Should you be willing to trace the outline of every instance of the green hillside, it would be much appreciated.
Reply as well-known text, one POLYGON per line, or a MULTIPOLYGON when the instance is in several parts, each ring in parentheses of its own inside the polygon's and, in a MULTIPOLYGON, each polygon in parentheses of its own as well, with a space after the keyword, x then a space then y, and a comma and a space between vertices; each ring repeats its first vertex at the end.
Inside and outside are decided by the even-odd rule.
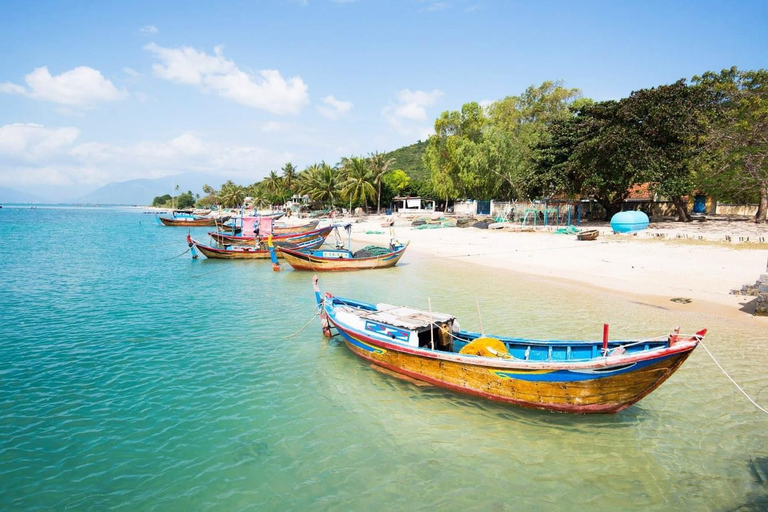
POLYGON ((429 171, 423 166, 422 157, 427 146, 427 141, 419 141, 417 143, 397 149, 386 154, 386 156, 394 159, 394 164, 390 167, 393 169, 402 169, 412 179, 425 180, 429 178, 429 171))

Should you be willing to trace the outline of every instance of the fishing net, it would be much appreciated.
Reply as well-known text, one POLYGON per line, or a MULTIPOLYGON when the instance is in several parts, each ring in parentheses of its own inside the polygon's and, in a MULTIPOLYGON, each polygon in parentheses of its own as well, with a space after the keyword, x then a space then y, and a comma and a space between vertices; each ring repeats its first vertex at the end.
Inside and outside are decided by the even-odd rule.
POLYGON ((495 338, 486 337, 482 337, 474 340, 465 346, 460 350, 460 354, 490 357, 499 357, 508 358, 509 354, 507 348, 503 342, 495 338))
POLYGON ((364 258, 368 257, 381 256, 389 254, 392 251, 388 248, 376 246, 370 245, 372 246, 367 246, 355 252, 353 255, 354 258, 364 258))
POLYGON ((553 234, 575 234, 580 232, 580 229, 576 228, 575 226, 569 225, 570 226, 559 228, 553 232, 555 233, 553 234))

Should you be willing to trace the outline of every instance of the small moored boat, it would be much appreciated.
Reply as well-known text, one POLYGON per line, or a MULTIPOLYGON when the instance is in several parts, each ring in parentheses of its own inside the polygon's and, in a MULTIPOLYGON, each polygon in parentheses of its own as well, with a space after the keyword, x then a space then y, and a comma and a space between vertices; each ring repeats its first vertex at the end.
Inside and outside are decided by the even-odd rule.
POLYGON ((194 215, 191 211, 183 210, 176 210, 172 212, 170 217, 156 215, 157 223, 166 226, 172 226, 177 227, 181 226, 186 227, 214 226, 218 223, 222 223, 229 220, 231 216, 218 217, 214 217, 207 215, 194 215))
POLYGON ((336 329, 349 349, 357 355, 375 365, 406 376, 453 390, 524 407, 571 413, 616 413, 634 404, 657 388, 680 367, 705 336, 706 328, 692 335, 681 335, 677 330, 668 335, 642 340, 608 341, 606 325, 603 341, 565 341, 535 340, 501 336, 492 337, 461 330, 455 317, 451 315, 386 304, 377 304, 320 294, 315 277, 315 295, 320 307, 324 335, 331 336, 331 328, 336 329))
POLYGON ((395 266, 402 256, 409 243, 404 244, 392 238, 389 247, 368 246, 358 251, 354 252, 344 247, 344 243, 341 238, 340 228, 344 229, 348 235, 347 247, 351 247, 351 241, 352 223, 333 225, 336 241, 335 248, 312 250, 281 247, 277 250, 282 253, 285 260, 296 270, 333 271, 343 271, 385 268, 395 266))
POLYGON ((286 247, 278 247, 278 253, 296 270, 333 271, 343 271, 385 268, 395 266, 402 256, 409 243, 402 244, 398 243, 391 244, 388 248, 373 246, 366 247, 354 253, 347 249, 321 249, 317 250, 297 249, 286 247))
MULTIPOLYGON (((260 240, 257 246, 236 246, 232 247, 228 246, 220 248, 205 245, 187 235, 187 242, 192 251, 193 260, 197 258, 197 251, 210 259, 271 259, 271 253, 269 249, 267 240, 260 240)), ((316 237, 294 244, 283 241, 277 241, 273 243, 277 247, 291 247, 297 249, 310 249, 318 247, 325 241, 325 237, 321 236, 316 237)), ((277 255, 279 258, 279 251, 277 255)))
POLYGON ((600 230, 588 230, 577 233, 577 240, 585 241, 589 241, 597 239, 600 234, 600 230))
MULTIPOLYGON (((321 228, 316 228, 317 224, 314 225, 316 226, 306 230, 302 227, 295 231, 292 228, 284 232, 282 227, 272 228, 273 240, 284 240, 296 243, 306 239, 310 239, 318 235, 322 235, 327 236, 333 228, 332 224, 321 228)), ((260 237, 264 238, 271 233, 266 233, 262 234, 259 229, 258 235, 255 231, 244 226, 242 235, 233 235, 220 232, 209 232, 208 235, 216 242, 223 245, 236 245, 253 246, 256 240, 260 237)), ((304 225, 309 227, 312 223, 304 225)))

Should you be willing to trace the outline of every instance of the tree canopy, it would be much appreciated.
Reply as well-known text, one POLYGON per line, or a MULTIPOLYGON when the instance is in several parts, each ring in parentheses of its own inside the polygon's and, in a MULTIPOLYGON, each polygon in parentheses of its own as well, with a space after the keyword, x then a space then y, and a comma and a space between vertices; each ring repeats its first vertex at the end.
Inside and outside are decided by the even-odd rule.
MULTIPOLYGON (((602 206, 607 218, 621 209, 634 186, 647 185, 649 191, 674 203, 680 220, 690 220, 686 197, 701 191, 727 199, 760 202, 756 220, 765 223, 768 207, 768 70, 741 71, 734 67, 720 72, 705 72, 688 83, 685 79, 669 84, 635 91, 625 98, 599 102, 583 97, 579 89, 566 87, 562 81, 549 81, 491 103, 468 102, 457 111, 445 111, 434 121, 434 133, 426 140, 391 152, 345 157, 336 166, 317 162, 300 171, 290 162, 247 188, 227 180, 218 192, 207 184, 198 205, 240 206, 248 195, 259 205, 281 204, 298 192, 325 206, 376 206, 377 211, 395 195, 423 195, 446 201, 464 198, 483 200, 504 199, 591 198, 602 206)), ((186 194, 156 197, 154 203, 189 202, 186 194)))

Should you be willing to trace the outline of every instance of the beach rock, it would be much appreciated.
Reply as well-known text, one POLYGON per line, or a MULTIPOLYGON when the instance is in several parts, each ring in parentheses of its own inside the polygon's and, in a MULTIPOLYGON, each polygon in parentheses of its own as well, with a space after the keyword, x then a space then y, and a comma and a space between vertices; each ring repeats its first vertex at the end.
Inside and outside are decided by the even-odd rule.
POLYGON ((730 291, 730 295, 753 296, 757 296, 759 292, 760 281, 758 281, 752 285, 743 285, 740 290, 734 289, 730 291))
POLYGON ((759 281, 757 298, 756 303, 755 316, 768 316, 768 273, 761 275, 759 281))
POLYGON ((471 226, 475 219, 466 217, 462 217, 457 219, 456 222, 457 227, 463 228, 471 226))
POLYGON ((481 220, 483 221, 479 221, 472 224, 472 227, 480 229, 488 229, 488 227, 490 223, 486 220, 481 220))

